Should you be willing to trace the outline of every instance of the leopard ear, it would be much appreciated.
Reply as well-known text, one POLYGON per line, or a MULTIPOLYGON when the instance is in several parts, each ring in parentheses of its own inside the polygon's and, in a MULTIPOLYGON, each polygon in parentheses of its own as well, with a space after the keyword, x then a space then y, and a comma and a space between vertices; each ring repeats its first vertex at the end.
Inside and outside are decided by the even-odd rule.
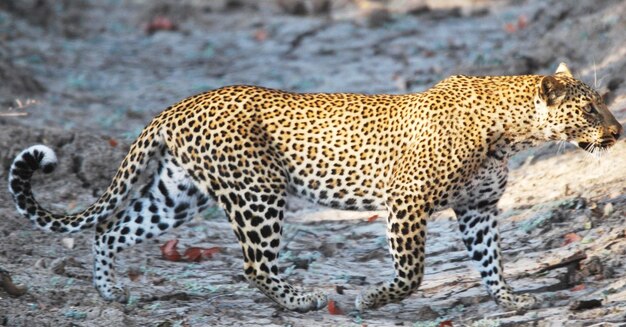
POLYGON ((568 68, 566 64, 563 62, 561 62, 558 67, 555 73, 556 74, 562 74, 569 77, 573 77, 572 73, 571 72, 568 68))
POLYGON ((564 85, 552 76, 544 76, 541 81, 539 93, 540 97, 545 101, 548 106, 556 106, 560 104, 565 97, 566 93, 566 89, 564 85))

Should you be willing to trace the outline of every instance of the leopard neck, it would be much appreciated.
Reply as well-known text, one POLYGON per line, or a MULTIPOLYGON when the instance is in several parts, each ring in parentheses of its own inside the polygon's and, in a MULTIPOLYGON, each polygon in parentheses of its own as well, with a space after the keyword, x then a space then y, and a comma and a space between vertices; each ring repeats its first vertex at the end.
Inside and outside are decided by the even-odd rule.
POLYGON ((536 75, 527 75, 523 76, 499 77, 492 78, 497 81, 493 91, 497 99, 484 109, 489 119, 490 126, 485 126, 489 134, 494 136, 488 141, 491 146, 503 146, 503 150, 510 156, 518 152, 537 145, 544 141, 543 131, 535 103, 538 99, 537 89, 542 76, 536 75))
POLYGON ((501 141, 511 155, 524 149, 539 144, 543 139, 542 131, 535 106, 537 98, 537 88, 542 77, 538 75, 522 75, 520 76, 488 76, 484 77, 466 76, 453 76, 444 80, 425 92, 411 95, 412 106, 407 109, 398 111, 400 120, 415 122, 409 127, 415 130, 423 130, 425 121, 432 125, 456 125, 457 129, 464 130, 468 133, 478 130, 485 131, 485 142, 490 146, 501 141))

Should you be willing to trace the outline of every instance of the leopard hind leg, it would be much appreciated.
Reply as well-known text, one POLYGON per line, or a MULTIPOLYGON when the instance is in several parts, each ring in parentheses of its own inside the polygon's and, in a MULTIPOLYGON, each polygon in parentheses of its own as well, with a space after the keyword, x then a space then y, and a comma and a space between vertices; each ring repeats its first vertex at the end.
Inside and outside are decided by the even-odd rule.
MULTIPOLYGON (((327 296, 321 292, 309 292, 291 284, 280 275, 278 269, 278 261, 285 206, 285 192, 281 184, 269 183, 256 186, 221 194, 216 198, 224 207, 229 220, 242 248, 244 259, 244 274, 247 279, 272 300, 286 309, 299 312, 305 312, 322 308, 327 304, 327 296)), ((272 173, 268 171, 268 175, 272 173)))
POLYGON ((209 197, 198 189, 184 171, 167 152, 162 158, 157 171, 151 178, 150 182, 142 189, 138 196, 131 199, 127 207, 119 212, 113 217, 97 226, 95 240, 93 244, 94 262, 93 280, 96 288, 104 299, 123 303, 128 300, 128 291, 117 281, 114 267, 115 255, 128 247, 159 235, 192 219, 196 213, 205 210, 209 204, 209 197))

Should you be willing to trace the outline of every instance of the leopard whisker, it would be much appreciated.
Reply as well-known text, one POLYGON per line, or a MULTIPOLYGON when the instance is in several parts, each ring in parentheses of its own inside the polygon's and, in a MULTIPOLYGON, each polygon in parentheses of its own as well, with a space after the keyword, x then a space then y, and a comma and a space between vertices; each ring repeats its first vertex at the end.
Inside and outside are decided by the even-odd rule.
POLYGON ((565 145, 565 140, 559 140, 557 144, 557 155, 563 154, 562 153, 563 149, 564 151, 565 145))

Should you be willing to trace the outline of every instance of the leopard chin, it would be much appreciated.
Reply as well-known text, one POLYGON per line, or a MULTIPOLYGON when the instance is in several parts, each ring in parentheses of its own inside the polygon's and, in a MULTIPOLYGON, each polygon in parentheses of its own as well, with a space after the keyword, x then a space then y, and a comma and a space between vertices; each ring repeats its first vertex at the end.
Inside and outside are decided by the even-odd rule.
POLYGON ((599 150, 604 150, 608 149, 613 146, 616 142, 616 140, 614 139, 605 139, 597 142, 577 142, 577 146, 582 149, 588 152, 593 152, 599 150))

